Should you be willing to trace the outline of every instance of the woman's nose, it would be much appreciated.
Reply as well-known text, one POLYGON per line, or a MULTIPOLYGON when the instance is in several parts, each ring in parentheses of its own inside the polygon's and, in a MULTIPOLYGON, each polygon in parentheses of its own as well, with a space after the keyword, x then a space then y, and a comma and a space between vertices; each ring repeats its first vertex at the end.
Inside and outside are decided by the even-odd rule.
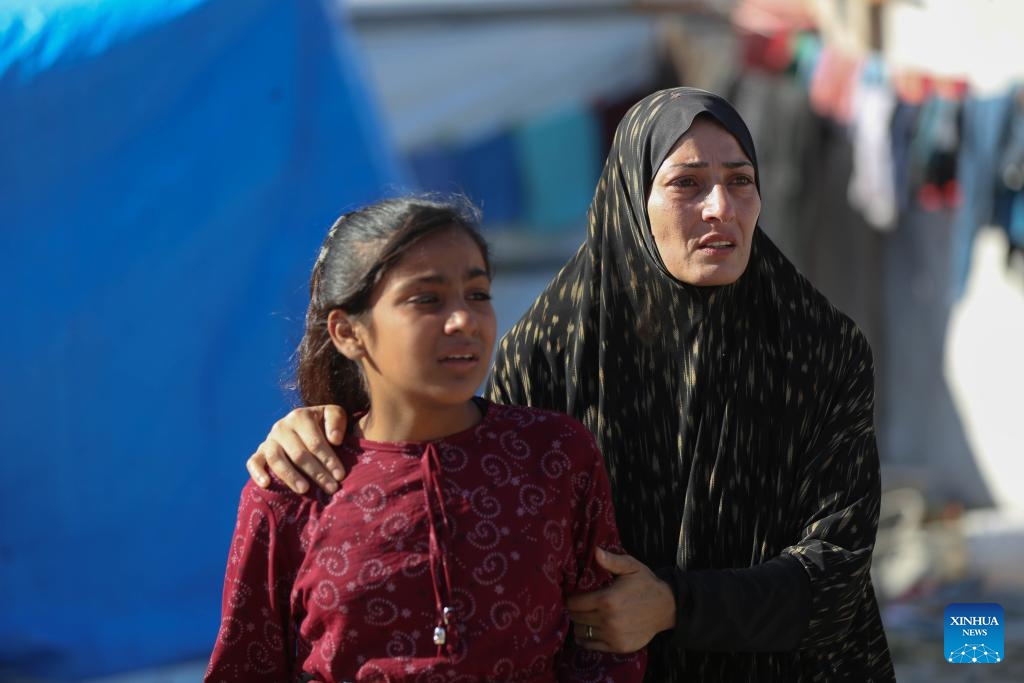
POLYGON ((732 215, 732 207, 730 199, 724 185, 720 184, 714 184, 708 192, 702 212, 702 217, 705 222, 716 220, 720 222, 725 222, 731 219, 732 215))

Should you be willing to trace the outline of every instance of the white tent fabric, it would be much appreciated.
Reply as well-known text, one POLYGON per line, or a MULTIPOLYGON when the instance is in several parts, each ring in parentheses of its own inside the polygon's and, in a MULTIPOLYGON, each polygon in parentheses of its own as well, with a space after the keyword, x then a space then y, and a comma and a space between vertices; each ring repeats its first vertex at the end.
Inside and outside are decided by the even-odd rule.
POLYGON ((371 79, 398 147, 407 150, 432 142, 456 142, 480 136, 571 104, 616 98, 652 81, 656 66, 656 46, 653 17, 603 11, 594 15, 520 14, 500 18, 479 14, 468 16, 449 15, 432 20, 392 18, 360 21, 358 12, 354 22, 371 79))

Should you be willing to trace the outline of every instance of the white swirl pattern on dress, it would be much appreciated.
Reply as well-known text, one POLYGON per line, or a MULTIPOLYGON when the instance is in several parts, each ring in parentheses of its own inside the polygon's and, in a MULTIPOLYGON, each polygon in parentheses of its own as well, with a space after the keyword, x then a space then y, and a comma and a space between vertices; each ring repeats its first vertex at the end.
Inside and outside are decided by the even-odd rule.
POLYGON ((241 622, 236 618, 228 616, 222 620, 219 638, 225 645, 231 645, 237 642, 244 634, 245 630, 241 622))
POLYGON ((480 486, 473 490, 470 494, 469 499, 474 512, 481 516, 489 519, 493 519, 500 515, 502 509, 500 503, 495 497, 491 496, 486 487, 480 486))
POLYGON ((391 575, 382 561, 376 558, 370 558, 365 560, 358 573, 357 580, 360 588, 369 589, 376 588, 384 584, 391 575))
POLYGON ((248 521, 248 533, 256 543, 264 547, 268 547, 268 534, 260 530, 266 528, 268 524, 268 520, 261 509, 256 509, 251 512, 248 521))
POLYGON ((499 442, 505 453, 518 460, 524 460, 530 456, 531 450, 528 443, 520 438, 517 432, 509 431, 502 434, 499 438, 499 442))
POLYGON ((493 454, 485 454, 480 460, 480 465, 481 469, 491 480, 497 486, 503 486, 508 483, 512 475, 511 469, 508 464, 501 458, 493 454))
POLYGON ((385 648, 386 655, 391 658, 404 657, 413 657, 417 656, 416 640, 420 634, 416 632, 409 633, 401 631, 394 631, 385 648))
POLYGON ((502 630, 507 628, 513 624, 515 620, 521 613, 519 606, 508 600, 500 600, 493 604, 490 611, 491 622, 497 629, 502 630))
POLYGON ((401 575, 412 578, 420 577, 429 572, 429 564, 427 556, 427 550, 421 547, 419 547, 405 556, 402 562, 401 575))
POLYGON ((463 588, 454 587, 452 599, 453 607, 463 623, 470 620, 476 615, 476 602, 471 592, 463 588))
POLYGON ((455 473, 463 471, 469 462, 469 458, 464 450, 446 442, 441 442, 439 449, 439 460, 445 472, 451 473, 455 473))
POLYGON ((315 565, 321 567, 329 574, 333 576, 342 576, 348 571, 349 563, 347 552, 350 544, 346 543, 339 546, 328 546, 321 548, 315 552, 315 565))
POLYGON ((272 650, 277 650, 283 647, 284 643, 284 635, 281 625, 272 621, 266 621, 263 630, 263 635, 267 643, 272 650))
POLYGON ((365 512, 364 521, 371 521, 373 517, 372 513, 381 511, 386 506, 387 500, 384 490, 377 484, 370 483, 365 485, 357 492, 352 497, 352 502, 358 507, 365 512))
POLYGON ((563 475, 571 470, 571 464, 568 456, 564 451, 560 450, 560 445, 557 441, 553 445, 554 449, 545 453, 541 460, 541 464, 542 470, 546 476, 552 479, 561 479, 563 475))
POLYGON ((340 599, 340 592, 337 586, 331 581, 327 579, 322 579, 317 585, 312 595, 312 599, 315 605, 321 609, 326 610, 332 610, 338 606, 340 599))
POLYGON ((560 552, 564 546, 564 526, 560 523, 554 520, 548 520, 545 523, 542 531, 544 538, 552 549, 556 552, 560 552))
POLYGON ((248 665, 255 671, 259 673, 269 673, 275 669, 275 665, 266 646, 261 642, 257 641, 249 644, 246 650, 248 665))
POLYGON ((394 622, 399 617, 399 611, 396 604, 386 599, 374 597, 367 602, 365 613, 367 623, 380 626, 385 626, 394 622))
POLYGON ((540 506, 543 506, 546 501, 546 495, 544 489, 538 486, 531 484, 524 484, 519 491, 519 501, 521 508, 517 510, 517 514, 521 515, 525 513, 534 516, 540 513, 540 506))
POLYGON ((538 605, 525 615, 524 622, 529 630, 535 634, 539 633, 545 624, 547 616, 544 606, 538 605))
POLYGON ((480 566, 473 569, 472 575, 476 580, 485 585, 493 585, 500 581, 506 574, 508 566, 508 562, 504 554, 496 552, 491 552, 483 561, 480 566))
POLYGON ((400 550, 402 541, 411 534, 412 526, 409 516, 401 512, 396 512, 387 517, 381 525, 380 529, 383 536, 387 539, 396 543, 396 547, 400 550))
POLYGON ((501 541, 501 533, 498 527, 493 521, 487 520, 480 520, 475 526, 465 537, 468 542, 476 548, 488 550, 496 547, 501 541))
POLYGON ((252 593, 252 588, 238 580, 236 578, 233 582, 234 586, 227 603, 234 608, 240 608, 244 606, 252 593))

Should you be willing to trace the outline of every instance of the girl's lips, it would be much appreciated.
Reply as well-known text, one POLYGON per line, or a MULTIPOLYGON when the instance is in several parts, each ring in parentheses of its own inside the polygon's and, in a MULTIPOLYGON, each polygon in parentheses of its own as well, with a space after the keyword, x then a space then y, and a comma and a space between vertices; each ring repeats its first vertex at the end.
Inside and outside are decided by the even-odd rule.
POLYGON ((461 366, 469 366, 477 364, 479 361, 479 357, 477 354, 469 353, 463 354, 449 354, 439 359, 439 362, 445 365, 460 367, 461 366))

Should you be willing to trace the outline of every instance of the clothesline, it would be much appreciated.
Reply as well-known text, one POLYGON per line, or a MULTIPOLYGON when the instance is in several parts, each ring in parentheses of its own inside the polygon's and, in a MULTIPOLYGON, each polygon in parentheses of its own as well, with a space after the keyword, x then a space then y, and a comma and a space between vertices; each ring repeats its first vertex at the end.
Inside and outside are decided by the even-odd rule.
POLYGON ((985 224, 1003 227, 1013 248, 1024 249, 1024 82, 1014 83, 999 93, 976 93, 967 79, 909 69, 898 70, 887 64, 881 51, 854 57, 826 41, 819 33, 781 31, 769 36, 750 34, 742 37, 744 67, 792 76, 805 88, 812 111, 845 127, 854 148, 854 161, 847 199, 875 229, 894 230, 907 201, 916 201, 924 210, 955 209, 954 228, 964 261, 956 267, 956 282, 965 282, 973 237, 985 224))

